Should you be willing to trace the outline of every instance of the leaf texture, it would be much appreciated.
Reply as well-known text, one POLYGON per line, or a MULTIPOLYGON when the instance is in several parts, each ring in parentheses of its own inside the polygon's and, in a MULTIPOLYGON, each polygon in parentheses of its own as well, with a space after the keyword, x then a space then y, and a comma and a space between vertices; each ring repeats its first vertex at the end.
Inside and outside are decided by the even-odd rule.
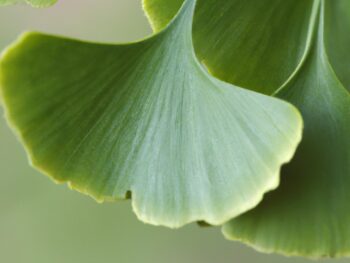
MULTIPOLYGON (((289 255, 301 255, 315 258, 324 257, 337 257, 349 255, 350 249, 350 141, 349 137, 350 125, 350 1, 346 0, 302 0, 284 1, 274 0, 264 1, 246 0, 204 1, 199 0, 194 21, 194 43, 197 54, 213 74, 225 80, 243 87, 279 97, 296 105, 303 115, 305 126, 303 140, 293 161, 282 169, 282 185, 273 192, 255 209, 225 225, 223 230, 226 237, 245 242, 265 252, 277 252, 289 255)), ((170 18, 176 9, 163 11, 170 6, 163 0, 145 0, 144 4, 155 29, 162 28, 163 22, 170 18)))
POLYGON ((350 194, 350 142, 349 138, 350 128, 350 96, 348 91, 335 74, 326 52, 325 41, 325 10, 331 3, 315 1, 315 6, 321 6, 318 10, 318 18, 315 22, 315 32, 303 62, 288 83, 276 95, 291 102, 301 110, 305 123, 305 129, 302 143, 293 161, 284 167, 282 184, 278 190, 268 196, 265 201, 254 210, 228 223, 224 228, 225 235, 229 238, 243 240, 256 246, 264 251, 285 253, 291 255, 303 255, 314 258, 346 256, 350 254, 350 228, 348 223, 350 219, 350 206, 349 202, 350 194))
POLYGON ((214 225, 218 225, 256 206, 261 200, 264 193, 278 187, 280 166, 290 160, 301 138, 302 120, 297 110, 286 102, 234 86, 211 77, 197 61, 192 48, 192 20, 195 1, 189 0, 183 6, 178 14, 165 29, 152 37, 136 43, 109 45, 90 43, 33 33, 26 34, 4 54, 0 66, 0 84, 7 118, 25 145, 33 165, 58 182, 68 182, 72 188, 92 196, 100 201, 108 201, 132 197, 133 210, 142 221, 156 225, 178 227, 193 221, 205 221, 214 225))
MULTIPOLYGON (((309 13, 312 8, 312 0, 246 0, 198 0, 194 22, 193 35, 196 54, 213 75, 225 81, 233 83, 242 87, 246 87, 265 94, 271 95, 290 76, 301 60, 305 49, 305 44, 308 33, 309 13)), ((143 0, 145 9, 156 32, 164 27, 184 0, 143 0)))

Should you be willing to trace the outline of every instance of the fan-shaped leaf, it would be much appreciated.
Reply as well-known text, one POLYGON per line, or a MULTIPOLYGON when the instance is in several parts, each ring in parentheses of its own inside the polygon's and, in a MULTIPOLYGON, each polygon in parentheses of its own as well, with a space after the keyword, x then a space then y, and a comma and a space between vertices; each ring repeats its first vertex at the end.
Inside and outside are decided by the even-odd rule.
POLYGON ((186 2, 178 15, 162 32, 141 42, 121 45, 107 45, 88 43, 32 33, 26 35, 6 52, 1 62, 0 77, 2 92, 8 119, 15 128, 26 146, 33 164, 59 182, 68 182, 75 189, 93 196, 100 201, 122 199, 132 193, 132 201, 135 212, 145 222, 175 227, 197 220, 203 220, 211 224, 220 224, 255 206, 266 192, 278 186, 280 166, 291 158, 301 136, 301 119, 294 107, 280 100, 236 87, 213 78, 198 63, 192 50, 192 15, 194 0, 186 2))

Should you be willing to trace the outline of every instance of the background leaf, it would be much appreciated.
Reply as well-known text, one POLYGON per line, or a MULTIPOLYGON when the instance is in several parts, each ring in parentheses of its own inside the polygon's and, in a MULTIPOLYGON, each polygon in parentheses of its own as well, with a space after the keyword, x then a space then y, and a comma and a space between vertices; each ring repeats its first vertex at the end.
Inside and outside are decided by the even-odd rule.
POLYGON ((27 3, 35 7, 46 7, 54 4, 58 0, 0 0, 0 6, 3 5, 17 4, 22 3, 27 3))
POLYGON ((346 88, 350 91, 350 54, 349 50, 350 44, 350 1, 345 0, 341 0, 331 1, 329 0, 325 2, 325 44, 327 48, 327 54, 331 64, 337 75, 339 79, 346 88))
POLYGON ((188 1, 182 11, 166 29, 153 37, 137 43, 120 45, 109 45, 93 44, 36 34, 26 35, 13 47, 6 52, 2 60, 0 73, 2 90, 8 118, 25 144, 34 165, 60 182, 68 182, 71 186, 100 200, 113 200, 128 197, 132 192, 133 208, 140 219, 148 223, 177 227, 196 220, 203 220, 213 224, 219 224, 255 206, 266 192, 278 186, 280 165, 290 160, 301 137, 301 118, 294 107, 280 100, 232 86, 211 77, 199 64, 193 54, 191 36, 193 1, 188 1))
POLYGON ((229 238, 243 240, 264 251, 271 252, 281 252, 290 255, 304 255, 310 257, 337 257, 349 255, 350 247, 350 228, 348 223, 350 219, 349 189, 350 185, 350 142, 349 138, 350 128, 350 95, 334 73, 327 56, 324 44, 324 9, 323 5, 316 24, 315 35, 304 61, 301 66, 290 80, 276 95, 295 104, 301 111, 305 121, 305 129, 302 143, 293 161, 284 167, 282 183, 279 189, 272 193, 254 210, 237 219, 232 221, 224 227, 224 233, 229 238))

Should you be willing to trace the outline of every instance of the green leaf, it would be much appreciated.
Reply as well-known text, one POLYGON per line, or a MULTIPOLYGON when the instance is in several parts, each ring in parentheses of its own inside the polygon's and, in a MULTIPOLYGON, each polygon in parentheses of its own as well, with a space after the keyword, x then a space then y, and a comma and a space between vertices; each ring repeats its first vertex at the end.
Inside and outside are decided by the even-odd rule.
MULTIPOLYGON (((194 23, 194 36, 196 52, 213 74, 232 83, 241 85, 246 88, 277 96, 293 103, 301 110, 305 123, 304 137, 294 160, 282 170, 282 185, 272 193, 254 210, 224 226, 224 234, 231 239, 240 240, 266 252, 276 252, 292 255, 303 255, 311 257, 345 256, 350 254, 350 145, 349 137, 350 129, 350 51, 350 0, 215 0, 199 0, 194 23)), ((166 10, 168 1, 175 3, 182 1, 170 0, 144 0, 145 8, 157 31, 176 9, 166 10)))
MULTIPOLYGON (((349 138, 350 130, 350 94, 336 76, 327 56, 324 35, 325 8, 333 8, 331 2, 322 2, 322 6, 315 22, 315 32, 302 64, 289 81, 277 94, 280 98, 290 101, 300 109, 305 121, 305 129, 302 143, 293 161, 283 169, 281 186, 267 197, 258 208, 226 224, 223 230, 227 238, 242 240, 265 252, 279 252, 290 255, 302 255, 310 257, 337 257, 350 255, 350 142, 349 138)), ((344 68, 338 63, 339 72, 343 72, 344 68)), ((315 1, 315 6, 319 6, 320 1, 315 1)), ((350 63, 346 63, 347 68, 350 69, 350 63)))
POLYGON ((163 31, 148 39, 137 43, 108 45, 89 43, 33 33, 27 34, 5 53, 1 61, 0 72, 0 83, 8 120, 15 129, 25 145, 34 166, 58 182, 68 182, 72 188, 92 196, 100 201, 121 199, 132 196, 132 205, 139 218, 145 222, 172 227, 178 227, 193 221, 205 221, 211 224, 218 225, 257 205, 265 192, 276 188, 279 182, 280 165, 290 160, 301 137, 302 124, 300 115, 293 106, 280 100, 233 86, 211 77, 196 60, 192 47, 192 19, 195 0, 186 2, 178 15, 163 31))
POLYGON ((56 0, 0 0, 0 6, 3 5, 7 5, 23 3, 27 3, 35 7, 46 7, 52 5, 58 1, 56 0))
POLYGON ((332 66, 340 80, 346 88, 350 91, 350 54, 349 50, 350 44, 350 1, 346 0, 340 0, 332 1, 328 0, 326 3, 325 12, 326 12, 325 21, 325 32, 326 36, 325 43, 327 47, 327 51, 330 62, 332 66))
MULTIPOLYGON (((290 76, 302 58, 307 37, 309 18, 309 12, 312 7, 312 0, 206 0, 198 0, 194 24, 194 44, 197 55, 213 75, 225 81, 263 93, 270 95, 290 76)), ((145 10, 149 17, 154 29, 158 31, 170 20, 183 0, 143 0, 145 10)))
MULTIPOLYGON (((165 28, 174 17, 183 4, 184 0, 171 0, 167 1, 163 0, 142 0, 143 7, 147 16, 152 27, 155 32, 158 32, 165 28)), ((197 6, 199 1, 197 0, 197 6)))

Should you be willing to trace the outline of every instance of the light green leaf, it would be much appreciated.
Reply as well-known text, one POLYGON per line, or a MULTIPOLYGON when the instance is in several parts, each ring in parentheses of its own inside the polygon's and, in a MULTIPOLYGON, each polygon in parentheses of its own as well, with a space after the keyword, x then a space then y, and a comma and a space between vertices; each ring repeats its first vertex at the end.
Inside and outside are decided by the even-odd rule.
MULTIPOLYGON (((267 198, 258 208, 225 226, 224 231, 228 238, 241 240, 267 252, 278 252, 290 255, 304 255, 313 257, 350 255, 350 162, 350 101, 349 97, 350 81, 350 0, 344 0, 215 0, 199 0, 196 12, 194 30, 195 49, 198 55, 215 75, 223 79, 250 89, 277 96, 293 103, 301 110, 305 123, 304 139, 294 160, 282 170, 282 185, 277 191, 269 194, 267 198)), ((175 8, 167 10, 167 2, 182 2, 174 0, 144 0, 145 8, 156 30, 162 27, 164 22, 175 12, 175 8)))
POLYGON ((58 1, 56 0, 0 0, 0 6, 3 5, 7 5, 23 3, 27 3, 35 7, 46 7, 52 5, 58 1))
MULTIPOLYGON (((293 161, 283 169, 281 186, 267 197, 256 209, 226 224, 223 230, 227 238, 242 240, 266 252, 279 252, 291 255, 302 255, 310 257, 337 257, 350 255, 350 138, 350 96, 344 85, 340 82, 333 70, 326 53, 324 34, 325 8, 334 5, 330 2, 322 2, 322 6, 315 22, 315 32, 303 62, 290 80, 277 94, 280 98, 288 100, 297 106, 301 111, 305 121, 305 130, 302 143, 293 161)), ((314 1, 317 8, 320 1, 314 1)), ((339 63, 340 71, 344 70, 339 63)), ((346 64, 349 70, 350 64, 346 64)))
POLYGON ((1 89, 8 119, 25 145, 33 165, 58 182, 68 182, 71 187, 92 196, 100 201, 122 199, 132 195, 132 205, 139 218, 145 222, 172 227, 178 227, 190 222, 202 220, 217 226, 257 205, 265 192, 276 188, 279 182, 280 165, 290 160, 301 137, 301 118, 294 107, 280 100, 236 87, 213 78, 203 69, 196 59, 192 47, 192 13, 195 5, 193 0, 186 2, 178 15, 162 32, 146 40, 132 44, 108 45, 88 43, 32 33, 26 35, 5 53, 1 61, 0 76, 1 89))
MULTIPOLYGON (((152 27, 155 32, 158 32, 165 28, 174 17, 182 5, 185 0, 171 0, 167 1, 163 0, 142 0, 143 8, 145 11, 145 13, 148 17, 150 23, 152 27)), ((199 1, 197 0, 197 6, 199 1)))

